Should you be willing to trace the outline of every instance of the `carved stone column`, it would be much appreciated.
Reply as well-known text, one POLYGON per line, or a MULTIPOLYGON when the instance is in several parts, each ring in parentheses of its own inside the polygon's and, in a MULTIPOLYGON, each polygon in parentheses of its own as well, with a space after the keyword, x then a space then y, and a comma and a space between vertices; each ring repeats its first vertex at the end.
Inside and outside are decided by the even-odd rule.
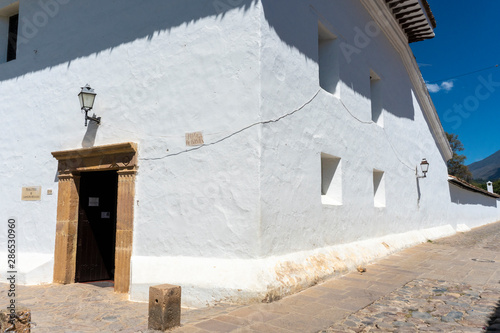
POLYGON ((75 278, 77 239, 78 213, 79 203, 79 186, 80 176, 70 173, 67 173, 59 175, 57 215, 55 249, 54 266, 54 282, 66 284, 74 282, 75 278))
POLYGON ((122 293, 128 293, 130 285, 130 263, 132 251, 133 231, 134 205, 136 169, 117 170, 118 176, 117 220, 116 235, 115 262, 115 292, 122 293))

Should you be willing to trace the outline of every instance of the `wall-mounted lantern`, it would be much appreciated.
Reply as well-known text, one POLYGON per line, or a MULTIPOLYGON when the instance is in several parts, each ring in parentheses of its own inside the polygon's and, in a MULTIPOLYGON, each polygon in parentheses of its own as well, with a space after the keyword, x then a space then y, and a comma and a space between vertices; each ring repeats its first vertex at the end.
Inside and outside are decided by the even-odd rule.
POLYGON ((423 175, 422 176, 418 175, 418 171, 416 172, 417 174, 417 178, 426 178, 426 173, 427 173, 429 168, 429 164, 427 160, 424 158, 423 158, 420 164, 420 167, 423 175))
POLYGON ((95 113, 92 117, 88 116, 88 113, 93 107, 96 95, 96 94, 92 88, 87 84, 86 86, 81 88, 81 92, 78 95, 81 107, 81 110, 85 112, 85 126, 87 126, 87 121, 90 120, 95 121, 99 126, 101 118, 96 116, 95 113))

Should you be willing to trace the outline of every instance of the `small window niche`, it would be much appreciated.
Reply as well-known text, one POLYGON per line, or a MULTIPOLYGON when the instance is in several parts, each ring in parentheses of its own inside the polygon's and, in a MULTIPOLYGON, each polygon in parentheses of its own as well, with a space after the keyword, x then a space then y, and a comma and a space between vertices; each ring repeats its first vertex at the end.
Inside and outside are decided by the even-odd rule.
POLYGON ((17 48, 18 26, 19 16, 17 13, 16 15, 10 16, 9 19, 8 46, 7 44, 7 62, 11 61, 16 59, 17 53, 17 48))
POLYGON ((320 87, 326 91, 337 96, 339 95, 338 89, 339 77, 339 64, 338 60, 339 54, 339 49, 336 36, 332 33, 320 22, 318 22, 318 56, 319 78, 320 87))
POLYGON ((323 153, 321 153, 321 195, 322 203, 326 205, 342 205, 342 180, 341 159, 337 157, 323 153))
POLYGON ((381 86, 382 86, 380 78, 374 71, 370 70, 370 93, 371 107, 372 121, 381 127, 384 127, 382 107, 382 97, 381 86))
POLYGON ((0 9, 0 63, 8 62, 16 59, 17 55, 18 28, 19 24, 19 1, 18 1, 0 9))
POLYGON ((385 173, 382 171, 374 169, 373 172, 373 177, 374 199, 374 206, 377 207, 386 207, 385 183, 385 173))

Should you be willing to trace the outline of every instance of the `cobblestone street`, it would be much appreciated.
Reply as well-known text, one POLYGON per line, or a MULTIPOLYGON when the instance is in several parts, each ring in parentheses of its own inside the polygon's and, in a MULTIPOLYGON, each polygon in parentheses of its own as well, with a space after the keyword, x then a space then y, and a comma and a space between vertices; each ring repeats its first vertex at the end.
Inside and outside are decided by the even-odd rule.
POLYGON ((500 321, 490 320, 490 316, 494 312, 500 298, 500 290, 474 287, 465 283, 452 283, 444 281, 425 279, 416 279, 363 309, 351 315, 330 329, 322 331, 326 333, 341 332, 428 332, 479 332, 486 329, 493 331, 500 328, 500 321))
MULTIPOLYGON (((365 273, 354 272, 324 282, 297 294, 269 304, 264 303, 245 306, 222 304, 208 308, 182 311, 182 326, 172 331, 177 333, 230 332, 410 332, 469 332, 500 331, 499 307, 500 293, 500 224, 499 222, 440 240, 419 245, 405 250, 367 266, 365 273)), ((32 310, 32 320, 37 324, 31 332, 152 332, 147 330, 147 303, 128 302, 125 296, 114 294, 112 288, 86 284, 66 285, 18 286, 20 303, 32 310)), ((6 299, 6 284, 0 291, 1 300, 6 299)))

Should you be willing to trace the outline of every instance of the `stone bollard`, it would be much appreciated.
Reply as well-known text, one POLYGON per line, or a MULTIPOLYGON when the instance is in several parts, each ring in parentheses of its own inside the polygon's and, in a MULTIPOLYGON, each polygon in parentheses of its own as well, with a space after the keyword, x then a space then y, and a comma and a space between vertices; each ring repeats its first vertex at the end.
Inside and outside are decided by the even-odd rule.
POLYGON ((0 310, 0 332, 31 333, 31 313, 29 309, 23 308, 16 308, 16 317, 13 323, 9 322, 11 320, 10 311, 8 310, 0 310))
POLYGON ((180 326, 181 306, 181 287, 167 284, 162 284, 164 285, 151 286, 149 290, 149 308, 148 329, 153 330, 159 330, 164 331, 175 327, 180 326))

